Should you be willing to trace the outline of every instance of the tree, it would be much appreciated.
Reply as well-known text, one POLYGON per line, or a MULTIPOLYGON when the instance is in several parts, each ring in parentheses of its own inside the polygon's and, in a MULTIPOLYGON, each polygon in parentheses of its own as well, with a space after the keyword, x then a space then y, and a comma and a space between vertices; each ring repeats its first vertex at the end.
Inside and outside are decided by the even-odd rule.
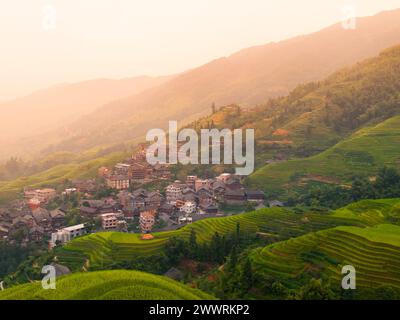
POLYGON ((371 199, 375 197, 373 187, 371 183, 368 179, 364 178, 356 177, 352 184, 351 192, 352 194, 352 198, 354 201, 358 201, 362 199, 371 199))
POLYGON ((226 242, 226 241, 225 237, 221 237, 218 232, 215 232, 215 233, 211 241, 210 248, 210 257, 212 261, 219 263, 223 263, 225 257, 224 250, 226 242))
POLYGON ((90 207, 90 203, 88 201, 84 201, 82 204, 82 206, 86 207, 90 207))
POLYGON ((287 295, 288 291, 286 287, 278 281, 276 281, 272 284, 271 288, 271 292, 277 297, 284 297, 287 295))
POLYGON ((306 129, 306 137, 309 138, 311 137, 314 127, 312 125, 308 125, 306 129))
POLYGON ((212 110, 212 114, 215 114, 216 112, 216 107, 214 102, 213 102, 211 108, 212 110))
POLYGON ((394 289, 392 286, 388 286, 384 285, 379 287, 375 290, 375 298, 382 300, 399 300, 400 296, 400 294, 399 290, 394 289))
POLYGON ((303 300, 331 300, 335 298, 333 291, 330 289, 329 285, 330 284, 326 285, 323 284, 321 279, 317 279, 319 280, 313 278, 310 281, 307 285, 303 286, 300 290, 296 295, 296 299, 303 300))
POLYGON ((240 242, 240 224, 241 223, 237 222, 236 227, 235 241, 238 245, 240 242))
POLYGON ((181 259, 181 258, 187 254, 187 248, 186 246, 187 244, 183 239, 175 237, 172 237, 167 243, 164 250, 165 250, 165 254, 169 259, 169 260, 172 265, 176 265, 181 259))
POLYGON ((246 292, 253 287, 253 274, 250 260, 247 258, 244 263, 243 266, 240 276, 240 285, 242 290, 246 292))
POLYGON ((375 186, 377 193, 377 197, 382 198, 394 197, 399 196, 400 190, 400 176, 398 172, 393 168, 383 167, 379 172, 376 181, 375 186))
POLYGON ((226 272, 231 272, 235 270, 238 260, 238 255, 237 251, 236 246, 233 246, 230 254, 225 265, 225 268, 224 268, 226 272))
POLYGON ((189 253, 191 257, 192 258, 196 258, 198 253, 198 246, 197 242, 196 231, 193 229, 191 229, 191 231, 189 241, 189 253))

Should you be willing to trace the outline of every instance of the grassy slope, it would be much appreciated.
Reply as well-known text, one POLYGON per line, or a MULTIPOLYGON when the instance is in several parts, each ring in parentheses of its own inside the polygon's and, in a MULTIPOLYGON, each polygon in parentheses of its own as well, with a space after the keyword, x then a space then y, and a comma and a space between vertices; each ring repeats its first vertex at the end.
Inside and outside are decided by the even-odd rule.
MULTIPOLYGON (((352 174, 374 174, 380 165, 399 165, 398 148, 400 140, 400 125, 399 110, 400 97, 398 93, 400 89, 400 47, 398 46, 384 51, 378 56, 337 72, 319 83, 311 83, 298 87, 285 97, 273 100, 252 110, 240 111, 234 106, 222 110, 211 116, 201 119, 194 123, 194 127, 208 127, 212 124, 218 128, 254 128, 256 133, 256 165, 262 167, 249 177, 249 184, 265 190, 271 197, 281 195, 302 186, 305 179, 291 183, 296 174, 328 176, 328 182, 346 181, 352 174), (281 154, 296 160, 265 166, 265 160, 281 154), (308 158, 307 155, 315 155, 308 158)), ((326 177, 317 177, 317 181, 321 179, 324 181, 326 177)))
POLYGON ((400 289, 400 226, 383 224, 378 226, 363 228, 343 226, 308 234, 303 236, 274 244, 266 247, 253 250, 250 255, 255 272, 263 278, 274 277, 278 281, 290 288, 297 288, 306 283, 311 277, 329 279, 333 288, 340 290, 342 277, 341 270, 343 265, 352 265, 356 268, 357 289, 366 289, 375 288, 385 285, 396 287, 400 289))
MULTIPOLYGON (((288 288, 297 289, 306 284, 312 278, 321 278, 330 283, 332 289, 340 292, 342 275, 341 270, 344 265, 353 265, 356 269, 357 292, 355 294, 355 298, 382 298, 372 291, 382 286, 391 286, 400 290, 400 226, 387 223, 393 218, 400 217, 400 199, 386 199, 384 200, 366 200, 358 202, 332 212, 330 216, 335 217, 347 218, 365 223, 368 227, 361 228, 357 226, 339 226, 310 233, 271 244, 265 247, 257 248, 250 251, 249 256, 255 274, 260 283, 279 282, 288 288)), ((263 298, 268 297, 269 293, 263 293, 263 298)), ((272 294, 270 298, 278 298, 272 294)))
POLYGON ((99 167, 115 164, 122 159, 128 156, 130 154, 123 152, 116 152, 90 160, 78 163, 62 164, 42 172, 27 177, 23 177, 10 181, 6 181, 0 182, 0 202, 6 202, 16 197, 21 192, 23 188, 28 186, 33 187, 49 186, 59 184, 68 179, 83 179, 95 177, 99 167))
POLYGON ((383 200, 365 200, 354 203, 347 206, 343 208, 335 210, 332 214, 335 217, 340 217, 344 218, 353 219, 365 222, 367 225, 372 226, 398 220, 397 220, 400 216, 400 203, 399 199, 385 199, 383 200))
MULTIPOLYGON (((252 110, 242 111, 232 108, 194 122, 190 126, 195 128, 206 127, 213 122, 217 128, 254 128, 256 132, 257 147, 256 158, 258 166, 263 165, 265 160, 282 153, 288 156, 304 156, 325 150, 353 132, 368 125, 379 122, 399 113, 398 106, 400 102, 399 92, 400 88, 400 46, 384 50, 379 56, 337 72, 322 82, 300 85, 287 96, 273 100, 252 110), (287 135, 282 136, 274 134, 277 129, 287 130, 287 135)), ((64 179, 92 176, 96 167, 115 162, 124 158, 116 153, 112 153, 106 156, 93 158, 80 163, 75 160, 29 177, 7 182, 0 182, 0 201, 15 197, 23 186, 34 186, 58 183, 64 179)), ((371 155, 362 151, 358 154, 339 153, 328 155, 332 157, 328 165, 319 158, 312 158, 312 168, 318 172, 345 175, 354 167, 357 172, 365 169, 365 163, 374 167, 385 162, 387 158, 383 150, 378 148, 372 164, 368 163, 371 155), (344 162, 354 162, 348 171, 344 162), (340 174, 341 169, 346 171, 340 174)), ((282 169, 279 165, 263 168, 256 172, 250 182, 276 194, 284 183, 289 181, 291 174, 307 160, 289 161, 282 169), (272 174, 267 173, 277 168, 272 174)), ((396 134, 392 136, 386 135, 381 140, 392 138, 392 148, 398 142, 396 134)), ((366 146, 377 141, 377 136, 373 136, 370 141, 364 140, 366 146)), ((130 142, 138 142, 139 137, 130 142)), ((97 139, 103 139, 97 135, 97 139)))
MULTIPOLYGON (((59 262, 68 266, 75 270, 79 270, 88 258, 89 265, 94 268, 103 268, 113 262, 126 261, 141 256, 147 256, 159 253, 169 238, 174 236, 188 238, 192 229, 196 231, 198 242, 210 241, 216 231, 221 235, 231 234, 235 232, 237 223, 240 223, 241 232, 249 234, 260 232, 272 242, 279 241, 298 236, 311 232, 343 225, 364 226, 375 225, 376 218, 366 219, 350 208, 346 209, 352 214, 344 215, 336 211, 332 214, 312 212, 298 213, 294 210, 283 208, 274 208, 272 209, 263 209, 253 212, 222 218, 211 218, 194 223, 176 231, 156 233, 154 240, 141 240, 139 234, 128 234, 111 232, 94 234, 75 239, 61 249, 57 257, 59 262)), ((376 212, 383 215, 382 222, 386 220, 387 212, 395 205, 385 202, 371 201, 376 211, 370 214, 374 216, 376 212)), ((399 203, 396 199, 391 201, 399 203)))
POLYGON ((399 151, 400 139, 400 117, 396 116, 373 127, 366 128, 362 129, 343 141, 331 148, 315 156, 304 159, 291 160, 283 163, 268 165, 256 171, 248 180, 249 184, 264 188, 267 192, 272 193, 287 192, 287 189, 299 186, 299 179, 293 182, 293 177, 298 176, 320 175, 325 177, 336 178, 344 182, 354 174, 365 175, 374 175, 380 166, 385 165, 395 166, 399 167, 400 161, 399 151))
POLYGON ((136 271, 118 271, 108 271, 84 273, 77 273, 58 278, 56 284, 56 290, 43 290, 40 282, 21 285, 0 292, 0 300, 195 300, 204 299, 209 300, 214 298, 203 292, 189 287, 168 278, 164 277, 136 271))

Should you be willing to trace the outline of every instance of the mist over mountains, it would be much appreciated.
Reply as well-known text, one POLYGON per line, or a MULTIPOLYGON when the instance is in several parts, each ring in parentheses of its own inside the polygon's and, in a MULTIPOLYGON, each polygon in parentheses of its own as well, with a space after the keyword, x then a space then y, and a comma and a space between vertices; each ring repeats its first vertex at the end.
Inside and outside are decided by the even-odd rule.
POLYGON ((279 42, 244 49, 227 57, 221 58, 172 78, 135 78, 130 80, 110 81, 102 81, 97 85, 86 83, 87 90, 81 88, 82 84, 49 89, 15 101, 0 107, 0 123, 1 137, 9 143, 4 145, 0 156, 5 157, 15 154, 22 154, 27 145, 34 146, 33 154, 40 151, 46 153, 61 151, 79 152, 96 146, 111 144, 143 136, 149 128, 165 127, 169 119, 187 123, 203 115, 210 113, 212 104, 219 106, 235 103, 248 107, 253 107, 264 102, 270 98, 285 95, 298 84, 321 79, 338 69, 377 54, 383 49, 400 43, 400 9, 381 13, 373 17, 358 18, 356 30, 344 30, 340 23, 315 33, 279 42), (47 117, 53 120, 43 122, 47 117), (12 130, 18 134, 11 135, 12 130))

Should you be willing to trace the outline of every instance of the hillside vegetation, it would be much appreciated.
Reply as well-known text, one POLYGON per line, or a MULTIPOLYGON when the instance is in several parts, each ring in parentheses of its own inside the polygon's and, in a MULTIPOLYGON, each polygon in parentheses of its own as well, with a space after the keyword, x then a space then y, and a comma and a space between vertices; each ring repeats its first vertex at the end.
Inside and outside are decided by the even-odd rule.
POLYGON ((400 168, 400 158, 399 154, 400 148, 400 117, 396 116, 376 125, 361 129, 348 138, 325 151, 310 158, 289 160, 283 163, 278 163, 265 166, 254 173, 248 180, 249 184, 260 187, 270 193, 283 194, 306 186, 308 182, 321 182, 337 184, 346 183, 355 175, 370 177, 376 175, 379 169, 385 165, 393 167, 400 168))
POLYGON ((17 286, 0 292, 0 300, 201 300, 210 300, 215 298, 210 295, 165 277, 150 274, 136 271, 127 271, 117 270, 115 271, 108 271, 84 273, 77 273, 57 278, 56 286, 56 290, 44 290, 40 282, 36 282, 17 286))
MULTIPOLYGON (((237 128, 240 123, 247 127, 257 128, 258 164, 262 165, 265 160, 264 153, 268 157, 280 152, 304 156, 324 150, 332 145, 353 129, 359 128, 365 122, 358 110, 368 109, 368 117, 377 118, 381 117, 374 108, 376 101, 383 103, 390 114, 391 93, 395 92, 398 74, 398 68, 389 61, 386 66, 376 65, 376 70, 383 69, 371 78, 362 64, 329 80, 319 91, 318 84, 301 85, 285 98, 272 101, 266 105, 260 105, 270 98, 284 95, 300 84, 321 79, 338 69, 374 55, 385 48, 399 43, 400 11, 396 10, 370 17, 359 19, 357 31, 347 32, 338 24, 313 34, 276 43, 246 49, 226 58, 219 59, 175 77, 126 79, 122 83, 150 82, 144 86, 136 85, 139 91, 147 87, 154 87, 136 95, 133 88, 129 98, 119 100, 98 109, 67 127, 45 135, 30 136, 17 143, 7 138, 1 142, 4 148, 24 149, 24 156, 37 152, 45 139, 48 147, 41 153, 51 159, 53 153, 64 156, 56 161, 55 166, 63 164, 61 168, 54 168, 51 172, 53 179, 43 179, 44 183, 62 179, 66 170, 80 158, 73 153, 79 153, 105 145, 116 145, 142 137, 149 128, 166 127, 169 119, 181 120, 183 126, 210 112, 212 103, 221 106, 235 103, 250 107, 256 107, 243 118, 231 119, 230 124, 237 128), (366 92, 375 99, 361 99, 357 92, 366 92), (274 135, 275 130, 285 128, 288 136, 274 135), (379 89, 373 86, 379 82, 379 89), (392 91, 388 92, 388 82, 392 91)), ((19 107, 15 110, 29 109, 27 105, 37 104, 47 109, 56 104, 55 100, 61 91, 66 97, 58 107, 66 110, 91 110, 75 102, 81 91, 85 92, 85 104, 93 106, 100 102, 93 94, 98 83, 89 81, 79 84, 52 88, 13 102, 19 107)), ((26 175, 38 177, 47 173, 29 170, 19 173, 13 170, 4 176, 26 175)), ((11 182, 9 186, 3 187, 0 194, 16 196, 15 187, 19 182, 11 182)), ((117 82, 111 82, 113 89, 109 95, 122 91, 127 96, 126 83, 120 89, 117 82)), ((33 120, 29 117, 19 118, 19 125, 25 128, 32 127, 23 124, 33 120)), ((110 81, 100 81, 102 86, 107 88, 110 81)), ((5 112, 4 119, 8 119, 7 112, 10 108, 4 107, 5 112)), ((73 175, 78 176, 83 174, 75 169, 73 175)), ((32 122, 39 126, 43 118, 32 122)), ((10 158, 17 153, 9 151, 10 158)), ((27 183, 36 184, 28 178, 27 183)), ((46 165, 44 171, 51 170, 46 165)))
MULTIPOLYGON (((334 184, 347 183, 354 174, 365 175, 374 175, 383 165, 398 166, 400 158, 398 156, 400 112, 400 45, 383 51, 380 55, 339 71, 322 81, 298 86, 286 97, 270 100, 265 104, 252 109, 243 109, 236 105, 230 105, 215 111, 212 115, 199 119, 188 126, 198 130, 202 128, 254 128, 256 135, 256 164, 259 169, 248 178, 247 182, 252 187, 264 189, 270 197, 281 196, 306 186, 310 182, 334 184), (266 160, 276 160, 266 165, 266 160)), ((181 168, 182 175, 191 171, 195 173, 201 168, 181 168)))
MULTIPOLYGON (((207 248, 222 249, 215 246, 217 233, 221 244, 228 245, 222 238, 238 235, 236 243, 237 247, 222 251, 225 255, 214 261, 214 271, 204 274, 205 282, 189 281, 194 286, 221 298, 292 298, 302 292, 314 278, 324 282, 324 289, 339 293, 333 297, 341 298, 337 284, 340 278, 340 265, 353 264, 360 273, 359 291, 355 298, 375 297, 375 290, 383 290, 383 295, 392 294, 400 280, 398 263, 400 247, 400 199, 386 199, 384 200, 364 200, 330 212, 318 209, 294 208, 279 208, 265 209, 238 215, 221 218, 212 218, 199 221, 175 231, 154 233, 155 238, 151 240, 141 240, 139 234, 132 234, 112 232, 98 233, 76 238, 65 246, 54 249, 54 255, 47 258, 69 267, 73 272, 86 271, 92 272, 65 277, 80 281, 80 275, 100 274, 95 270, 108 269, 138 269, 153 273, 163 273, 172 266, 177 267, 182 259, 201 259, 207 248), (194 256, 192 251, 186 251, 191 246, 194 233, 196 237, 198 255, 194 256), (176 259, 163 260, 169 252, 176 259), (218 278, 221 273, 225 275, 226 280, 218 278), (180 246, 178 240, 184 240, 185 245, 180 246), (240 254, 236 251, 241 242, 240 254), (245 278, 252 273, 251 281, 245 278), (249 265, 243 265, 243 261, 248 261, 249 265), (237 287, 241 288, 239 297, 237 287), (393 279, 394 288, 390 283, 393 279), (228 293, 232 289, 232 296, 228 293)), ((64 294, 43 293, 39 283, 11 288, 0 295, 0 299, 93 299, 120 299, 175 298, 170 296, 160 295, 158 291, 141 289, 136 292, 119 287, 120 282, 130 286, 132 282, 125 280, 112 280, 110 284, 104 281, 96 285, 96 280, 91 281, 95 289, 86 289, 70 296, 68 292, 64 294), (109 288, 119 286, 109 294, 103 294, 102 288, 109 288), (35 295, 29 296, 26 292, 31 292, 35 295)), ((138 285, 133 281, 132 287, 138 285)), ((105 279, 100 275, 101 282, 105 279)), ((18 283, 12 281, 9 285, 18 283)), ((81 287, 87 287, 84 282, 81 287)))
POLYGON ((109 104, 82 118, 68 128, 72 131, 79 133, 72 139, 68 136, 56 146, 57 150, 80 150, 105 143, 114 143, 144 135, 150 128, 167 127, 169 120, 176 120, 186 124, 202 115, 208 114, 212 103, 221 106, 235 103, 248 107, 253 107, 271 98, 285 95, 299 84, 322 79, 338 69, 375 55, 386 48, 400 43, 400 10, 392 10, 372 17, 358 18, 357 29, 350 32, 344 30, 339 23, 315 33, 275 43, 271 43, 242 50, 227 57, 217 59, 197 68, 192 69, 159 86, 138 94, 109 104))
POLYGON ((0 203, 6 202, 15 198, 22 192, 23 188, 28 186, 31 187, 54 186, 63 182, 68 179, 86 179, 95 177, 97 173, 98 168, 102 166, 110 166, 129 156, 131 152, 114 152, 103 156, 81 162, 72 162, 68 164, 61 164, 36 174, 22 177, 9 181, 0 181, 0 203))
POLYGON ((307 284, 311 278, 321 279, 328 284, 330 289, 337 292, 341 290, 341 283, 343 276, 341 272, 343 266, 348 265, 354 266, 356 270, 356 280, 357 290, 353 293, 355 298, 384 298, 384 296, 377 294, 376 289, 381 290, 381 294, 386 291, 400 293, 400 226, 384 224, 373 227, 363 228, 342 226, 313 233, 253 250, 249 256, 254 270, 259 278, 264 280, 273 278, 287 289, 297 289, 307 284))
MULTIPOLYGON (((251 235, 258 234, 269 242, 274 242, 302 235, 306 233, 342 225, 366 226, 375 224, 375 220, 361 217, 350 207, 346 210, 353 213, 348 215, 336 213, 332 214, 308 210, 281 208, 263 209, 243 214, 221 218, 212 218, 199 221, 175 231, 154 233, 154 240, 141 240, 139 234, 132 234, 109 232, 92 234, 75 239, 61 249, 57 254, 57 261, 79 271, 82 266, 94 268, 105 268, 113 263, 133 260, 138 257, 147 257, 161 252, 170 238, 179 237, 187 240, 194 229, 196 234, 199 244, 211 241, 216 232, 221 236, 233 234, 239 224, 241 233, 251 235)), ((386 203, 372 202, 375 206, 380 208, 381 212, 385 212, 393 206, 386 203)), ((385 221, 384 215, 381 221, 385 221)))
POLYGON ((233 250, 226 259, 223 267, 213 271, 212 276, 215 280, 210 284, 210 274, 201 278, 196 282, 198 288, 211 292, 223 299, 292 299, 300 300, 361 299, 400 299, 400 224, 398 219, 400 215, 400 199, 386 199, 382 200, 363 200, 331 212, 330 217, 340 217, 364 223, 364 226, 344 225, 323 229, 269 244, 248 249, 239 255, 233 250), (342 290, 342 267, 352 265, 356 272, 356 290, 342 290))
MULTIPOLYGON (((365 129, 350 139, 354 139, 353 145, 373 126, 399 114, 400 96, 400 46, 383 51, 380 55, 335 73, 325 80, 297 86, 287 97, 273 99, 264 104, 251 109, 241 109, 235 105, 217 111, 209 117, 198 119, 190 124, 190 120, 181 122, 196 129, 213 127, 222 128, 254 128, 256 132, 256 165, 262 168, 249 178, 249 184, 263 188, 272 195, 281 195, 287 188, 287 183, 298 178, 302 173, 298 168, 302 163, 288 162, 289 169, 280 169, 279 164, 265 166, 265 160, 277 157, 297 159, 315 155, 333 146, 358 130, 365 129), (278 168, 269 174, 269 168, 278 168)), ((114 144, 123 141, 140 140, 141 135, 135 131, 145 131, 150 127, 165 127, 169 119, 180 119, 185 116, 181 109, 183 103, 189 101, 193 102, 191 98, 168 110, 168 118, 153 117, 155 106, 161 107, 158 103, 152 103, 150 108, 135 112, 132 102, 121 102, 105 107, 104 112, 89 117, 80 123, 79 128, 85 127, 88 131, 81 136, 66 137, 63 148, 53 147, 51 152, 84 150, 96 145, 114 144), (124 121, 117 124, 112 121, 113 117, 118 117, 117 121, 124 121), (111 122, 112 134, 106 128, 111 122), (131 113, 133 122, 129 121, 131 113), (95 144, 92 139, 97 139, 95 144)), ((397 119, 390 123, 383 123, 381 128, 377 127, 371 136, 369 141, 364 140, 364 145, 352 152, 347 140, 330 157, 330 163, 322 162, 321 167, 329 169, 336 167, 333 178, 347 177, 354 167, 360 172, 370 165, 370 171, 387 162, 392 163, 397 139, 397 119), (376 152, 364 148, 370 143, 381 143, 381 141, 390 143, 392 149, 387 157, 386 150, 377 148, 376 152), (376 139, 386 133, 380 141, 376 139), (337 168, 335 160, 339 161, 337 168), (349 162, 353 167, 348 167, 349 162)), ((0 198, 8 198, 15 197, 22 186, 56 183, 66 178, 73 178, 88 175, 94 170, 87 171, 85 165, 67 161, 66 163, 35 175, 0 184, 0 198)), ((159 88, 148 90, 142 102, 137 96, 133 97, 145 105, 149 94, 153 100, 152 91, 182 80, 185 85, 190 82, 183 81, 190 73, 176 77, 159 88)), ((107 164, 104 158, 114 157, 113 153, 89 160, 93 166, 107 164)), ((327 174, 329 177, 313 177, 313 170, 308 178, 331 182, 329 172, 317 168, 315 173, 327 174)), ((204 115, 204 110, 211 111, 212 100, 205 108, 203 99, 198 98, 202 101, 200 110, 204 115)), ((317 158, 311 166, 318 167, 319 159, 317 158)), ((181 173, 187 173, 191 168, 186 166, 181 173)), ((193 72, 199 72, 204 68, 211 68, 212 64, 193 72)), ((191 121, 198 117, 191 112, 191 121)), ((166 92, 162 91, 161 97, 165 98, 166 92)), ((174 99, 165 103, 177 103, 174 99)), ((173 88, 182 88, 174 83, 173 88)), ((76 128, 73 132, 82 132, 76 128)), ((185 112, 191 109, 186 107, 185 112)))
POLYGON ((387 164, 398 166, 399 119, 397 116, 400 111, 400 46, 384 51, 377 57, 336 73, 323 82, 296 89, 287 97, 276 102, 280 108, 271 103, 263 112, 271 114, 269 121, 272 126, 269 131, 277 128, 286 133, 281 140, 289 144, 287 153, 296 159, 289 161, 266 165, 249 177, 248 184, 263 188, 272 194, 279 195, 300 183, 311 181, 327 183, 339 183, 348 179, 354 174, 374 174, 380 166, 387 164), (323 150, 342 138, 346 139, 322 153, 308 158, 298 159, 298 155, 314 154, 317 149, 323 150))

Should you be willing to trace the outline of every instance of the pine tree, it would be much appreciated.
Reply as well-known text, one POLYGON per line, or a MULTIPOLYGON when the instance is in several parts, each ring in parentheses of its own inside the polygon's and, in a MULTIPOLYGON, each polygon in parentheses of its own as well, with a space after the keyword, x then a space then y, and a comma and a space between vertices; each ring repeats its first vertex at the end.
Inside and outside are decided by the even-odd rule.
POLYGON ((247 292, 247 291, 253 287, 253 277, 251 265, 250 260, 247 258, 243 266, 243 267, 240 278, 240 285, 242 290, 247 292))
POLYGON ((211 251, 212 261, 217 262, 223 262, 223 244, 221 240, 221 238, 218 232, 215 232, 215 233, 212 239, 210 247, 211 251))
POLYGON ((212 109, 212 114, 215 114, 216 112, 216 107, 214 102, 213 102, 211 107, 212 109))
POLYGON ((240 224, 241 223, 237 222, 236 227, 236 232, 235 241, 238 245, 240 242, 240 224))
POLYGON ((194 229, 192 229, 190 234, 189 243, 189 253, 192 258, 196 258, 198 253, 198 249, 196 233, 194 229))
POLYGON ((227 260, 226 267, 226 272, 232 272, 235 270, 238 260, 238 256, 236 246, 233 246, 230 254, 227 260))

